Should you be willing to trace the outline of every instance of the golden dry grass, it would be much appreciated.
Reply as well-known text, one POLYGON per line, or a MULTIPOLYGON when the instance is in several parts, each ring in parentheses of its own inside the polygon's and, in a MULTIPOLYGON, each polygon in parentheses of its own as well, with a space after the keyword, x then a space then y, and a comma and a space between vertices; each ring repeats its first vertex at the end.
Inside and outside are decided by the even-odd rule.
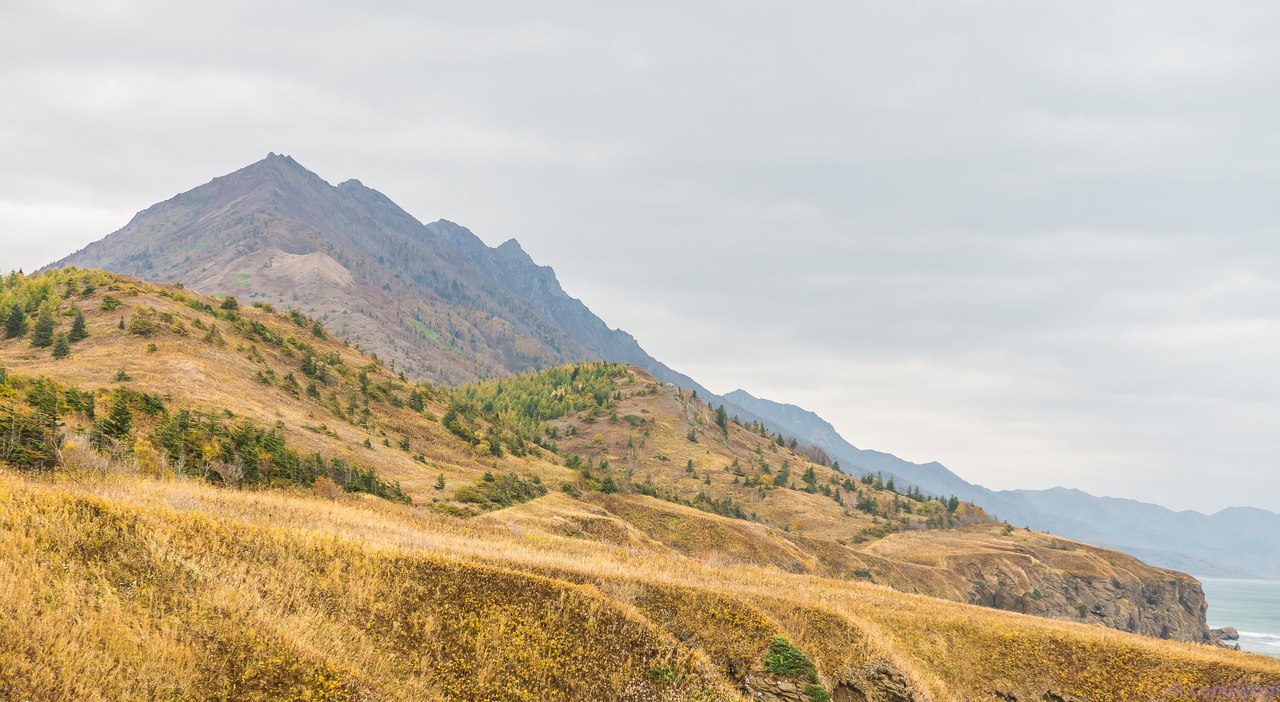
POLYGON ((1279 684, 1280 661, 908 595, 880 586, 789 573, 773 568, 679 557, 656 558, 652 551, 518 529, 498 521, 460 520, 415 507, 353 497, 334 500, 287 492, 225 490, 190 480, 159 481, 115 474, 90 482, 32 479, 5 470, 0 484, 0 696, 19 699, 239 698, 406 699, 735 699, 743 677, 760 673, 759 658, 773 633, 784 633, 813 658, 827 687, 863 684, 868 671, 885 664, 901 672, 923 700, 974 700, 999 691, 1035 700, 1048 689, 1085 699, 1152 700, 1168 684, 1279 684), (661 667, 674 671, 675 682, 651 683, 647 671, 661 667))

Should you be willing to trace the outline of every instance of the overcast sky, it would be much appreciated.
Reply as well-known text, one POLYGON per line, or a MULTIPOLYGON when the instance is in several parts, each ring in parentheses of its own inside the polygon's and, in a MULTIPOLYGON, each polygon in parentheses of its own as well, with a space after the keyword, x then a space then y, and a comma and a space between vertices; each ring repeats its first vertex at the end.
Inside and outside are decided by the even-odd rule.
POLYGON ((944 463, 969 480, 995 488, 1066 486, 1206 511, 1237 504, 1280 508, 1280 2, 998 2, 664 3, 429 3, 175 2, 0 0, 0 268, 37 268, 115 230, 140 209, 275 152, 288 154, 332 183, 358 177, 425 221, 446 218, 468 226, 492 245, 514 236, 609 324, 633 332, 650 353, 720 393, 736 388, 816 410, 858 446, 944 463))

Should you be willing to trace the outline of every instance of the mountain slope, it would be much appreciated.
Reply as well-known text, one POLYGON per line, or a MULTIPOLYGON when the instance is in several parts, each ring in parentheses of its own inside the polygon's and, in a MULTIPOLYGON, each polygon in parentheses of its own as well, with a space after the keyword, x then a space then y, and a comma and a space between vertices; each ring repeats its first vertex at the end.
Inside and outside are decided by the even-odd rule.
POLYGON ((332 186, 287 156, 271 155, 263 160, 142 211, 122 229, 55 264, 101 268, 161 281, 180 281, 201 292, 232 295, 298 309, 325 322, 330 329, 417 376, 450 382, 488 377, 587 357, 588 352, 471 264, 453 248, 385 197, 354 180, 332 186))
POLYGON ((902 496, 813 465, 769 436, 716 416, 707 404, 659 383, 638 368, 593 362, 452 389, 407 381, 299 315, 224 303, 184 290, 92 271, 73 270, 4 280, 0 308, 30 310, 59 339, 83 314, 87 335, 56 358, 34 328, 0 341, 0 456, 0 688, 0 697, 20 699, 441 699, 802 700, 1151 699, 1173 680, 1182 684, 1280 684, 1280 661, 1126 634, 1095 623, 1184 637, 1203 628, 1203 599, 1194 580, 1106 550, 989 523, 978 510, 902 496), (362 494, 360 480, 332 481, 365 468, 401 486, 413 504, 362 494), (298 471, 314 464, 334 468, 308 483, 298 471), (988 607, 1016 609, 1072 621, 1025 616, 988 607))
POLYGON ((669 368, 646 353, 631 335, 621 330, 611 329, 579 300, 564 293, 551 267, 537 265, 513 238, 495 248, 489 248, 469 230, 451 222, 441 220, 426 226, 451 244, 474 265, 550 321, 589 352, 595 358, 639 366, 660 380, 697 391, 705 397, 712 394, 694 380, 669 368))
POLYGON ((380 193, 352 180, 333 187, 286 156, 272 156, 143 211, 121 230, 59 262, 108 269, 159 280, 185 282, 196 290, 300 309, 352 343, 377 354, 410 376, 454 384, 572 361, 603 359, 637 365, 661 381, 696 390, 703 399, 726 405, 730 413, 817 446, 850 470, 882 472, 935 495, 955 495, 1015 523, 1128 551, 1162 565, 1204 573, 1280 575, 1280 516, 1259 511, 1246 521, 1230 512, 1210 517, 1078 495, 991 490, 968 483, 938 463, 915 464, 881 452, 860 449, 845 441, 831 425, 812 413, 736 391, 722 398, 648 355, 628 333, 612 329, 562 289, 551 268, 537 265, 513 239, 493 249, 463 227, 443 220, 425 226, 380 193))
POLYGON ((650 357, 629 334, 611 328, 562 290, 551 269, 536 265, 513 239, 492 250, 466 229, 442 220, 425 226, 385 196, 354 179, 332 186, 287 156, 271 154, 263 160, 142 211, 122 229, 54 264, 99 268, 161 281, 180 281, 201 292, 233 295, 296 309, 321 320, 342 337, 397 364, 411 376, 453 384, 571 361, 602 359, 638 365, 664 381, 695 389, 701 386, 650 357))
POLYGON ((859 449, 842 438, 829 423, 805 409, 758 398, 738 389, 725 397, 765 418, 777 430, 822 447, 849 472, 879 472, 897 477, 901 484, 914 485, 930 494, 954 495, 974 503, 1008 522, 1125 551, 1156 565, 1206 575, 1280 577, 1280 515, 1255 508, 1228 508, 1210 516, 1193 511, 1176 512, 1160 506, 1127 499, 1099 497, 1077 490, 1065 489, 996 491, 969 483, 938 463, 916 464, 885 453, 859 449))

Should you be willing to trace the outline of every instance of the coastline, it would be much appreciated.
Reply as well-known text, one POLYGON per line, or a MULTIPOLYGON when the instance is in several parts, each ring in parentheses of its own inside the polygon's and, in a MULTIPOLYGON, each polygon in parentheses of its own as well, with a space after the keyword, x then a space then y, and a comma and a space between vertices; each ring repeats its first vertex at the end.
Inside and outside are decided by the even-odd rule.
POLYGON ((1280 580, 1197 576, 1203 585, 1209 606, 1207 617, 1210 628, 1229 626, 1237 628, 1240 638, 1237 642, 1244 651, 1280 658, 1280 580))

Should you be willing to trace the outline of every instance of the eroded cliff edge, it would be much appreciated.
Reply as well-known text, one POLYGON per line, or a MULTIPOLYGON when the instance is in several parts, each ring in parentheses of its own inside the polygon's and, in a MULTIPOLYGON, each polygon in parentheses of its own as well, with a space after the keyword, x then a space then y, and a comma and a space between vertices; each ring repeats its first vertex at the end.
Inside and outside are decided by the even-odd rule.
MULTIPOLYGON (((866 553, 890 559, 907 561, 927 571, 949 573, 950 584, 959 591, 950 596, 983 606, 1063 620, 1091 623, 1149 636, 1198 643, 1210 643, 1213 639, 1206 622, 1207 602, 1200 582, 1190 575, 1145 564, 1130 555, 1036 532, 991 527, 941 535, 895 534, 863 548, 866 553)), ((944 595, 948 593, 930 592, 921 573, 886 572, 881 579, 894 587, 944 595)))

